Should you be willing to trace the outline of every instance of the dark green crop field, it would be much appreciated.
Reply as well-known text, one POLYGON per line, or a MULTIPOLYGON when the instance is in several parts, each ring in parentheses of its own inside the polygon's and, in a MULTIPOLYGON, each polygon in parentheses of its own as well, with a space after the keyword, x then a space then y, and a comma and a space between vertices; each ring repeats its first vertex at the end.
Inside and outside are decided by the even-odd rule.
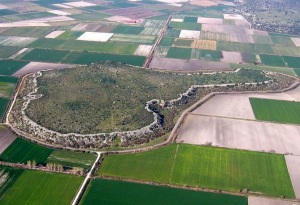
POLYGON ((181 144, 177 145, 173 145, 160 149, 138 154, 116 155, 112 155, 105 158, 99 170, 99 175, 121 177, 142 180, 161 182, 180 185, 187 185, 197 187, 235 191, 246 189, 272 196, 285 196, 289 198, 294 198, 295 196, 283 155, 271 154, 255 152, 216 148, 181 144), (147 164, 150 162, 156 162, 153 164, 147 164), (165 174, 157 174, 162 171, 165 174))
POLYGON ((125 205, 129 204, 134 205, 180 205, 192 204, 203 205, 247 205, 247 198, 240 196, 235 196, 224 194, 209 193, 187 190, 171 188, 170 187, 154 186, 142 184, 107 180, 101 179, 94 179, 88 188, 87 193, 83 198, 81 205, 101 204, 110 205, 125 205))
POLYGON ((48 173, 46 172, 28 170, 24 170, 20 177, 16 181, 10 189, 6 193, 4 197, 0 200, 0 205, 20 205, 29 204, 58 205, 67 205, 71 204, 72 200, 76 193, 80 185, 83 180, 83 177, 65 174, 48 173))
POLYGON ((179 30, 195 30, 200 31, 202 26, 201 24, 192 22, 171 22, 169 25, 171 28, 179 30))
POLYGON ((162 39, 159 45, 162 46, 172 46, 174 39, 174 38, 165 37, 163 38, 162 39))
POLYGON ((37 164, 45 162, 53 150, 30 142, 20 138, 17 138, 0 156, 0 160, 2 161, 18 163, 25 163, 29 160, 31 161, 36 160, 37 164))
POLYGON ((256 119, 266 121, 285 123, 300 124, 300 103, 298 102, 286 101, 276 100, 264 99, 254 98, 250 98, 250 102, 255 115, 256 119))
POLYGON ((0 97, 0 120, 2 120, 4 114, 9 102, 9 99, 4 98, 0 97))
POLYGON ((267 65, 268 66, 285 67, 286 65, 282 57, 280 56, 272 55, 268 55, 260 54, 260 58, 263 64, 267 65))
POLYGON ((0 205, 1 203, 2 197, 6 194, 7 190, 11 187, 21 174, 22 174, 23 170, 10 167, 0 166, 0 182, 1 180, 0 187, 0 205))
POLYGON ((192 49, 190 48, 182 48, 174 47, 170 47, 167 55, 168 58, 172 58, 185 59, 190 59, 191 57, 191 53, 192 49))
POLYGON ((293 68, 300 68, 300 57, 299 57, 283 56, 284 61, 287 63, 288 67, 293 68))
POLYGON ((115 27, 112 32, 115 33, 130 34, 140 34, 144 29, 144 27, 129 26, 125 26, 122 25, 115 27))
POLYGON ((123 55, 104 53, 103 53, 83 52, 72 52, 62 61, 63 63, 80 64, 88 64, 106 61, 117 62, 119 62, 131 65, 138 66, 142 66, 144 63, 146 58, 142 56, 123 55))
POLYGON ((32 61, 51 62, 59 62, 66 56, 71 52, 69 51, 56 50, 48 49, 34 49, 27 53, 21 58, 24 60, 32 61))
POLYGON ((29 63, 29 62, 20 61, 8 60, 1 60, 0 63, 0 75, 11 75, 13 74, 23 67, 29 63))

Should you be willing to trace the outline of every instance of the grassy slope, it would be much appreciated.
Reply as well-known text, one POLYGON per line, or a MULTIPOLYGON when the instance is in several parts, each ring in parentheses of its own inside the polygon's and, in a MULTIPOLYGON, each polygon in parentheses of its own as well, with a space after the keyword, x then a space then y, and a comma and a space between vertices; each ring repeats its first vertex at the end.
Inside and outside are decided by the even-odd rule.
POLYGON ((109 156, 105 158, 103 165, 100 168, 100 174, 119 177, 132 178, 140 180, 147 180, 161 182, 169 182, 172 184, 199 186, 207 188, 237 191, 244 188, 250 189, 250 191, 261 192, 267 195, 276 196, 284 195, 290 198, 294 198, 294 194, 283 155, 268 154, 263 153, 225 149, 218 148, 214 148, 180 144, 175 158, 174 155, 175 145, 161 149, 138 154, 109 156), (166 149, 170 149, 167 159, 164 153, 162 160, 161 155, 166 149), (157 172, 165 172, 162 174, 154 174, 157 172), (148 162, 156 162, 152 164, 148 162), (168 170, 172 170, 170 174, 168 170))
POLYGON ((299 116, 300 108, 300 103, 298 102, 285 101, 277 100, 264 99, 254 98, 250 98, 250 100, 256 119, 260 120, 276 122, 300 124, 300 114, 299 116))
POLYGON ((185 204, 214 205, 218 204, 219 205, 247 205, 247 197, 234 196, 222 194, 209 193, 186 190, 176 189, 167 187, 155 186, 125 182, 105 180, 101 179, 97 179, 92 181, 91 185, 90 185, 86 194, 83 199, 82 205, 98 204, 115 205, 123 205, 127 204, 136 205, 140 204, 149 205, 155 204, 160 205, 181 205, 185 204))
POLYGON ((99 172, 103 175, 113 176, 117 176, 142 180, 155 181, 166 183, 168 182, 176 148, 175 144, 160 149, 141 153, 136 154, 124 155, 111 155, 106 157, 101 166, 99 172))
POLYGON ((25 163, 29 160, 35 160, 38 164, 40 163, 44 163, 53 150, 27 141, 23 139, 19 138, 17 138, 0 156, 0 160, 9 162, 13 162, 17 163, 18 162, 25 163))
POLYGON ((9 190, 0 202, 0 205, 12 205, 10 204, 19 205, 29 204, 33 205, 35 204, 52 205, 65 205, 70 204, 78 189, 83 179, 84 178, 72 175, 60 174, 49 173, 37 171, 25 170, 23 173, 9 190))

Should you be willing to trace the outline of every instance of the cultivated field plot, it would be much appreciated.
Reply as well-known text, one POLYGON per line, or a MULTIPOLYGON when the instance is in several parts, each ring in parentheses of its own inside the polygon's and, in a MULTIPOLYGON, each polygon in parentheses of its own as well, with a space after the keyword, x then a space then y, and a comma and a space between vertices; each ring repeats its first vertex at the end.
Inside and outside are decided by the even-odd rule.
POLYGON ((0 154, 2 154, 6 149, 6 148, 10 146, 16 138, 16 134, 15 136, 12 132, 11 133, 9 129, 1 125, 0 128, 0 142, 1 140, 0 149, 0 154))
POLYGON ((142 66, 144 63, 146 58, 142 56, 126 55, 121 55, 105 53, 82 52, 81 52, 72 52, 61 62, 65 63, 76 64, 84 65, 88 65, 92 63, 102 62, 107 61, 116 62, 120 62, 126 64, 137 66, 142 66))
POLYGON ((263 54, 273 54, 274 52, 271 46, 271 45, 254 44, 248 43, 232 42, 222 41, 218 41, 217 44, 217 50, 228 51, 234 51, 246 53, 263 54))
POLYGON ((0 75, 11 75, 19 70, 28 64, 28 62, 21 61, 7 60, 0 60, 0 75))
POLYGON ((60 35, 66 31, 54 31, 45 36, 45 38, 55 38, 59 36, 60 35))
POLYGON ((270 35, 271 41, 272 39, 273 44, 280 44, 278 45, 283 46, 294 47, 295 45, 291 38, 289 37, 280 36, 276 36, 270 35))
POLYGON ((191 45, 192 48, 202 49, 209 50, 216 50, 216 41, 208 40, 195 40, 191 45))
POLYGON ((103 175, 137 179, 142 180, 161 182, 168 182, 172 184, 197 186, 214 189, 229 190, 235 191, 243 189, 248 189, 252 191, 274 196, 279 196, 284 195, 290 198, 295 197, 285 162, 284 156, 280 155, 272 154, 216 148, 179 144, 180 145, 173 144, 162 149, 163 151, 170 150, 169 155, 162 154, 161 149, 159 149, 137 154, 111 155, 105 158, 99 172, 103 175), (165 160, 156 160, 161 157, 165 160), (147 160, 143 160, 145 156, 147 156, 147 160), (159 173, 164 172, 164 174, 159 173))
POLYGON ((1 33, 1 35, 10 36, 30 37, 33 37, 38 38, 43 37, 48 34, 52 32, 55 28, 56 27, 25 27, 23 28, 11 28, 1 33))
POLYGON ((270 45, 273 44, 269 36, 253 35, 252 38, 254 42, 254 43, 261 44, 266 44, 270 45))
MULTIPOLYGON (((0 120, 2 120, 2 118, 3 118, 9 102, 9 99, 1 97, 0 98, 0 120)), ((2 87, 1 85, 0 89, 2 87)), ((2 96, 2 93, 1 94, 2 96)))
POLYGON ((104 12, 113 15, 117 15, 122 16, 135 20, 141 19, 148 18, 156 16, 159 16, 163 14, 163 13, 156 11, 140 7, 132 7, 130 8, 110 9, 108 10, 102 11, 104 12))
POLYGON ((291 38, 291 39, 295 45, 295 46, 299 47, 300 45, 300 38, 291 38))
POLYGON ((144 29, 144 27, 134 26, 126 26, 120 25, 116 27, 113 30, 114 33, 130 34, 134 34, 137 35, 141 33, 144 29))
POLYGON ((300 203, 298 203, 294 201, 290 201, 281 199, 276 199, 266 198, 250 196, 248 198, 248 205, 300 205, 300 203))
POLYGON ((176 145, 171 145, 159 149, 136 154, 110 155, 106 156, 98 172, 100 175, 111 176, 115 176, 136 179, 150 181, 155 181, 163 183, 168 183, 171 171, 171 168, 174 160, 174 156, 176 152, 176 145))
POLYGON ((211 40, 220 41, 231 41, 231 37, 230 34, 226 33, 222 33, 212 32, 204 31, 202 30, 200 34, 200 38, 203 39, 211 40))
POLYGON ((113 33, 109 33, 93 32, 86 32, 80 36, 77 40, 88 41, 107 42, 105 41, 107 41, 114 35, 113 33))
POLYGON ((185 23, 177 22, 170 22, 169 27, 173 28, 171 29, 184 30, 193 30, 200 31, 202 26, 200 25, 202 24, 194 23, 183 22, 185 23))
POLYGON ((266 99, 256 98, 250 98, 250 102, 254 113, 256 118, 256 119, 264 121, 278 122, 281 123, 300 124, 300 114, 299 116, 300 108, 300 102, 285 101, 277 100, 266 99))
POLYGON ((197 59, 205 61, 220 61, 220 59, 222 56, 222 55, 221 51, 209 50, 204 50, 194 49, 192 50, 191 59, 197 59))
POLYGON ((143 22, 142 26, 144 26, 146 28, 163 28, 165 26, 166 22, 167 21, 159 20, 147 20, 143 22))
POLYGON ((47 12, 54 14, 62 16, 71 15, 71 13, 66 12, 59 10, 50 10, 47 12))
POLYGON ((151 51, 152 47, 151 45, 140 45, 136 51, 135 51, 134 55, 143 56, 148 56, 151 51))
POLYGON ((299 176, 300 168, 300 156, 296 156, 286 155, 285 158, 288 169, 292 183, 295 193, 297 199, 300 199, 300 174, 299 176))
POLYGON ((188 39, 182 39, 178 38, 180 39, 175 39, 174 44, 175 47, 190 47, 193 41, 194 40, 188 39))
POLYGON ((154 56, 159 58, 163 58, 167 56, 169 49, 169 47, 163 46, 158 46, 155 51, 154 56))
POLYGON ((184 48, 174 47, 170 47, 167 55, 168 58, 181 59, 190 59, 191 57, 191 50, 193 49, 189 48, 184 48))
POLYGON ((65 166, 74 167, 81 167, 86 169, 90 169, 92 165, 96 159, 96 155, 92 154, 77 152, 62 150, 53 150, 53 151, 47 159, 46 162, 49 163, 53 163, 60 164, 65 166))
POLYGON ((147 27, 139 34, 144 35, 150 35, 155 36, 159 34, 161 30, 160 28, 147 28, 147 27))
POLYGON ((293 68, 300 68, 300 57, 282 56, 284 57, 282 57, 285 62, 286 62, 288 67, 293 68))
POLYGON ((227 33, 232 34, 237 33, 242 34, 246 34, 245 28, 239 26, 229 25, 223 25, 207 24, 203 24, 202 27, 202 31, 214 32, 219 33, 227 33))
POLYGON ((75 65, 65 64, 48 63, 36 62, 31 62, 13 74, 12 76, 19 77, 21 77, 25 75, 30 73, 34 73, 40 71, 49 70, 62 69, 66 68, 75 67, 75 65))
MULTIPOLYGON (((84 34, 82 31, 71 31, 70 30, 62 32, 58 37, 57 35, 57 38, 62 39, 70 39, 74 40, 77 39, 84 34)), ((60 32, 59 30, 58 32, 60 32)))
POLYGON ((138 205, 142 204, 147 205, 167 205, 165 204, 174 205, 183 205, 187 203, 187 198, 189 204, 197 204, 204 201, 206 205, 233 205, 231 204, 240 205, 247 205, 247 198, 245 197, 228 195, 226 194, 221 194, 202 192, 193 191, 160 186, 153 186, 149 185, 125 182, 117 181, 113 181, 101 179, 94 179, 88 188, 87 194, 83 198, 82 205, 99 204, 123 205, 127 204, 138 205))
POLYGON ((280 46, 274 45, 276 46, 272 46, 272 48, 274 52, 274 54, 281 56, 300 56, 300 47, 296 47, 284 46, 280 46))
POLYGON ((48 62, 53 62, 53 63, 57 62, 57 63, 61 61, 66 56, 71 52, 69 51, 56 50, 48 49, 33 49, 24 55, 24 56, 20 59, 29 61, 48 62))
POLYGON ((237 52, 234 52, 222 51, 222 55, 221 62, 230 63, 237 63, 237 64, 241 62, 243 62, 243 58, 241 53, 237 52))
POLYGON ((37 40, 37 38, 27 37, 8 36, 0 36, 0 45, 5 46, 11 46, 20 47, 24 47, 33 42, 36 40, 37 40))
POLYGON ((10 167, 0 166, 0 200, 1 198, 0 204, 2 204, 2 197, 5 196, 6 193, 18 178, 22 173, 24 171, 22 170, 10 167))
POLYGON ((186 72, 193 71, 202 71, 221 70, 231 70, 231 69, 228 63, 215 62, 196 60, 192 60, 176 59, 164 58, 154 57, 150 65, 150 68, 152 68, 160 70, 181 71, 188 71, 186 72))
POLYGON ((18 163, 25 163, 29 160, 33 161, 34 160, 38 163, 36 164, 44 163, 49 156, 53 150, 30 142, 20 138, 18 138, 14 140, 14 141, 0 156, 0 160, 2 161, 18 163))
POLYGON ((243 33, 231 33, 230 36, 232 42, 250 43, 254 43, 254 41, 251 35, 247 35, 243 33))
POLYGON ((85 7, 96 6, 96 4, 93 4, 88 2, 80 1, 73 1, 75 2, 62 3, 65 5, 73 7, 85 7))
POLYGON ((72 175, 51 173, 42 172, 38 171, 24 170, 22 174, 18 178, 5 195, 1 200, 0 204, 7 205, 16 204, 14 205, 34 204, 57 205, 69 205, 84 178, 72 175))
POLYGON ((16 85, 18 81, 18 79, 13 77, 5 76, 1 76, 0 74, 0 97, 4 98, 9 99, 13 93, 16 85))
POLYGON ((138 44, 132 43, 107 42, 101 42, 83 41, 73 40, 53 39, 39 39, 29 45, 29 47, 40 48, 61 49, 71 51, 83 51, 100 52, 104 53, 123 54, 127 54, 132 55, 138 47, 138 44))
POLYGON ((179 37, 180 38, 195 39, 199 39, 200 37, 200 31, 185 30, 181 30, 179 37))
POLYGON ((206 24, 222 25, 223 25, 223 19, 219 18, 211 18, 199 17, 197 22, 199 23, 206 24))
POLYGON ((120 34, 115 34, 110 40, 110 41, 127 42, 137 43, 144 44, 153 44, 156 38, 155 36, 139 35, 120 34))
POLYGON ((250 121, 239 119, 232 119, 219 117, 196 115, 188 115, 188 116, 184 124, 180 130, 177 137, 177 142, 181 142, 191 144, 217 146, 238 149, 267 152, 274 152, 283 154, 287 153, 300 154, 300 144, 299 142, 300 126, 280 124, 270 123, 266 122, 250 121))

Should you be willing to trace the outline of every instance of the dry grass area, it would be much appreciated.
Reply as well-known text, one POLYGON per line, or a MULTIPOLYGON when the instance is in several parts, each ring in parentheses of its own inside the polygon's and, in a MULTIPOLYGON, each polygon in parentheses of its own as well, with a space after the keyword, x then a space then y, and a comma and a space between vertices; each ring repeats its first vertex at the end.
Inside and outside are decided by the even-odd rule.
POLYGON ((286 155, 285 158, 287 165, 291 180, 294 190, 295 194, 297 199, 300 199, 300 164, 300 156, 296 156, 286 155))
POLYGON ((216 50, 217 46, 217 42, 216 41, 208 40, 196 40, 192 42, 191 47, 194 48, 199 49, 212 50, 216 50))
POLYGON ((300 205, 300 203, 294 201, 290 201, 282 199, 277 199, 267 198, 259 197, 249 196, 248 199, 248 205, 300 205))
POLYGON ((10 146, 17 137, 11 132, 10 131, 10 130, 5 127, 4 126, 0 125, 0 154, 2 154, 5 150, 6 148, 10 146))

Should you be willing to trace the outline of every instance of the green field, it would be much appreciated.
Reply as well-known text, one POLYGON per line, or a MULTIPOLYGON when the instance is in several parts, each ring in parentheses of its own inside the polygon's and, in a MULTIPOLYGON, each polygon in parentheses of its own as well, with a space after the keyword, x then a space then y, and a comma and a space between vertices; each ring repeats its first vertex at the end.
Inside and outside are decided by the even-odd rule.
POLYGON ((120 25, 116 27, 115 27, 112 32, 115 33, 130 34, 136 34, 136 35, 141 33, 144 29, 144 27, 130 26, 126 26, 120 25))
POLYGON ((6 60, 0 60, 0 75, 11 75, 13 74, 23 67, 29 63, 27 62, 22 61, 6 60))
POLYGON ((42 18, 53 17, 57 16, 57 15, 47 12, 31 12, 33 13, 29 13, 21 14, 16 16, 19 20, 32 19, 42 18))
POLYGON ((23 27, 19 28, 11 28, 1 33, 1 35, 12 36, 29 37, 36 37, 38 38, 43 37, 52 32, 55 28, 53 27, 23 27))
POLYGON ((278 36, 276 36, 270 35, 271 41, 272 39, 273 44, 278 44, 282 46, 292 47, 296 46, 295 45, 291 39, 290 37, 278 36))
POLYGON ((0 97, 0 122, 4 116, 3 116, 5 113, 5 111, 8 105, 9 101, 9 99, 4 98, 0 97))
POLYGON ((24 60, 32 61, 49 62, 59 62, 64 59, 64 57, 68 55, 70 52, 71 51, 67 51, 48 49, 34 49, 24 55, 21 59, 24 60))
POLYGON ((33 160, 37 162, 37 164, 41 164, 44 163, 49 156, 53 150, 33 143, 20 138, 17 138, 0 156, 0 160, 8 162, 21 163, 26 163, 28 160, 33 161, 33 160))
POLYGON ((180 39, 176 39, 174 42, 174 46, 183 47, 190 47, 193 41, 194 40, 180 39))
POLYGON ((282 57, 281 56, 271 55, 267 55, 261 54, 259 55, 261 60, 264 65, 271 66, 281 67, 285 67, 286 65, 282 57))
POLYGON ((275 53, 274 52, 271 46, 271 45, 256 44, 246 43, 233 42, 223 41, 217 41, 217 50, 232 51, 236 51, 246 53, 271 54, 275 53))
POLYGON ((18 47, 4 46, 0 46, 0 59, 8 58, 16 53, 22 49, 18 47))
POLYGON ((210 193, 179 189, 171 188, 170 187, 156 186, 141 184, 125 182, 100 179, 96 179, 92 181, 87 190, 87 194, 83 198, 81 205, 101 204, 112 205, 125 205, 129 204, 134 205, 141 205, 139 204, 148 205, 183 205, 187 204, 212 205, 248 205, 246 197, 223 194, 210 193))
POLYGON ((80 31, 65 31, 65 32, 58 36, 57 38, 60 39, 69 39, 74 40, 80 37, 84 32, 80 31))
POLYGON ((123 55, 112 54, 106 53, 101 53, 83 52, 72 52, 62 61, 63 63, 82 64, 89 64, 93 63, 106 61, 119 62, 131 65, 139 66, 143 65, 145 61, 145 57, 141 56, 123 55))
POLYGON ((191 58, 194 59, 204 60, 215 61, 220 61, 220 59, 222 55, 221 51, 213 50, 204 50, 196 49, 192 49, 191 58))
POLYGON ((16 14, 18 13, 12 10, 6 9, 1 9, 0 12, 0 16, 4 16, 16 14))
POLYGON ((174 47, 170 47, 167 55, 168 58, 172 58, 185 59, 190 59, 191 57, 191 53, 192 49, 190 48, 182 48, 174 47))
POLYGON ((181 31, 180 30, 172 29, 168 28, 167 33, 166 31, 165 37, 175 37, 175 38, 179 37, 181 31))
POLYGON ((6 193, 0 202, 0 205, 22 205, 27 204, 60 205, 69 205, 74 197, 83 179, 84 178, 72 175, 51 173, 44 172, 38 171, 24 170, 20 177, 16 181, 6 193))
POLYGON ((300 68, 300 57, 299 57, 284 56, 281 58, 283 58, 286 63, 287 63, 288 67, 293 68, 300 68))
POLYGON ((47 160, 47 163, 50 162, 52 163, 61 164, 65 166, 76 167, 82 167, 86 169, 90 169, 92 165, 96 159, 96 155, 92 154, 77 152, 68 151, 64 150, 54 150, 50 155, 47 160))
POLYGON ((202 25, 198 23, 188 22, 172 22, 169 24, 169 28, 170 27, 174 29, 181 30, 195 30, 200 31, 202 26, 202 25))
POLYGON ((191 17, 188 16, 184 17, 184 22, 186 22, 197 23, 198 19, 198 17, 191 17))
POLYGON ((10 167, 0 166, 0 202, 1 203, 2 198, 5 194, 7 190, 11 187, 21 174, 22 174, 23 170, 10 167))
POLYGON ((252 37, 255 43, 260 44, 272 44, 272 42, 269 36, 254 35, 252 37))
POLYGON ((161 40, 159 45, 162 46, 172 46, 173 42, 174 42, 174 38, 163 37, 162 40, 161 40))
POLYGON ((75 40, 53 39, 39 39, 34 42, 28 45, 28 47, 39 48, 59 49, 63 50, 72 51, 86 51, 97 52, 106 53, 121 54, 125 54, 132 55, 138 47, 138 44, 130 43, 108 42, 99 42, 83 41, 75 40))
POLYGON ((299 116, 300 108, 300 103, 298 102, 289 101, 273 100, 268 99, 250 98, 250 102, 255 115, 256 119, 266 121, 270 121, 274 122, 285 123, 300 124, 300 114, 299 116))
POLYGON ((155 181, 164 183, 168 183, 176 149, 176 145, 169 145, 171 146, 164 147, 160 149, 134 154, 108 155, 104 160, 100 168, 99 172, 101 175, 112 176, 116 176, 120 177, 151 181, 155 181))
POLYGON ((109 41, 127 42, 143 44, 153 44, 156 38, 155 36, 141 35, 118 34, 115 34, 109 41))
POLYGON ((295 67, 294 72, 298 75, 296 76, 300 76, 300 69, 296 68, 295 67))
POLYGON ((300 47, 283 46, 279 46, 275 45, 277 46, 272 46, 272 48, 274 52, 275 55, 284 56, 298 56, 299 58, 300 54, 300 47))
POLYGON ((19 79, 15 77, 5 76, 0 76, 0 82, 11 83, 15 83, 16 84, 17 83, 19 79))
POLYGON ((0 74, 0 97, 6 98, 9 99, 13 93, 15 89, 16 83, 18 82, 18 78, 6 76, 1 76, 0 74))
POLYGON ((235 191, 246 189, 256 192, 261 192, 267 195, 274 196, 285 196, 291 199, 295 197, 283 155, 225 149, 182 144, 178 145, 173 144, 167 147, 143 153, 123 155, 112 155, 105 158, 99 170, 99 174, 107 176, 113 176, 143 180, 161 182, 182 185, 186 185, 198 187, 235 191), (154 161, 154 164, 148 163, 154 161))

